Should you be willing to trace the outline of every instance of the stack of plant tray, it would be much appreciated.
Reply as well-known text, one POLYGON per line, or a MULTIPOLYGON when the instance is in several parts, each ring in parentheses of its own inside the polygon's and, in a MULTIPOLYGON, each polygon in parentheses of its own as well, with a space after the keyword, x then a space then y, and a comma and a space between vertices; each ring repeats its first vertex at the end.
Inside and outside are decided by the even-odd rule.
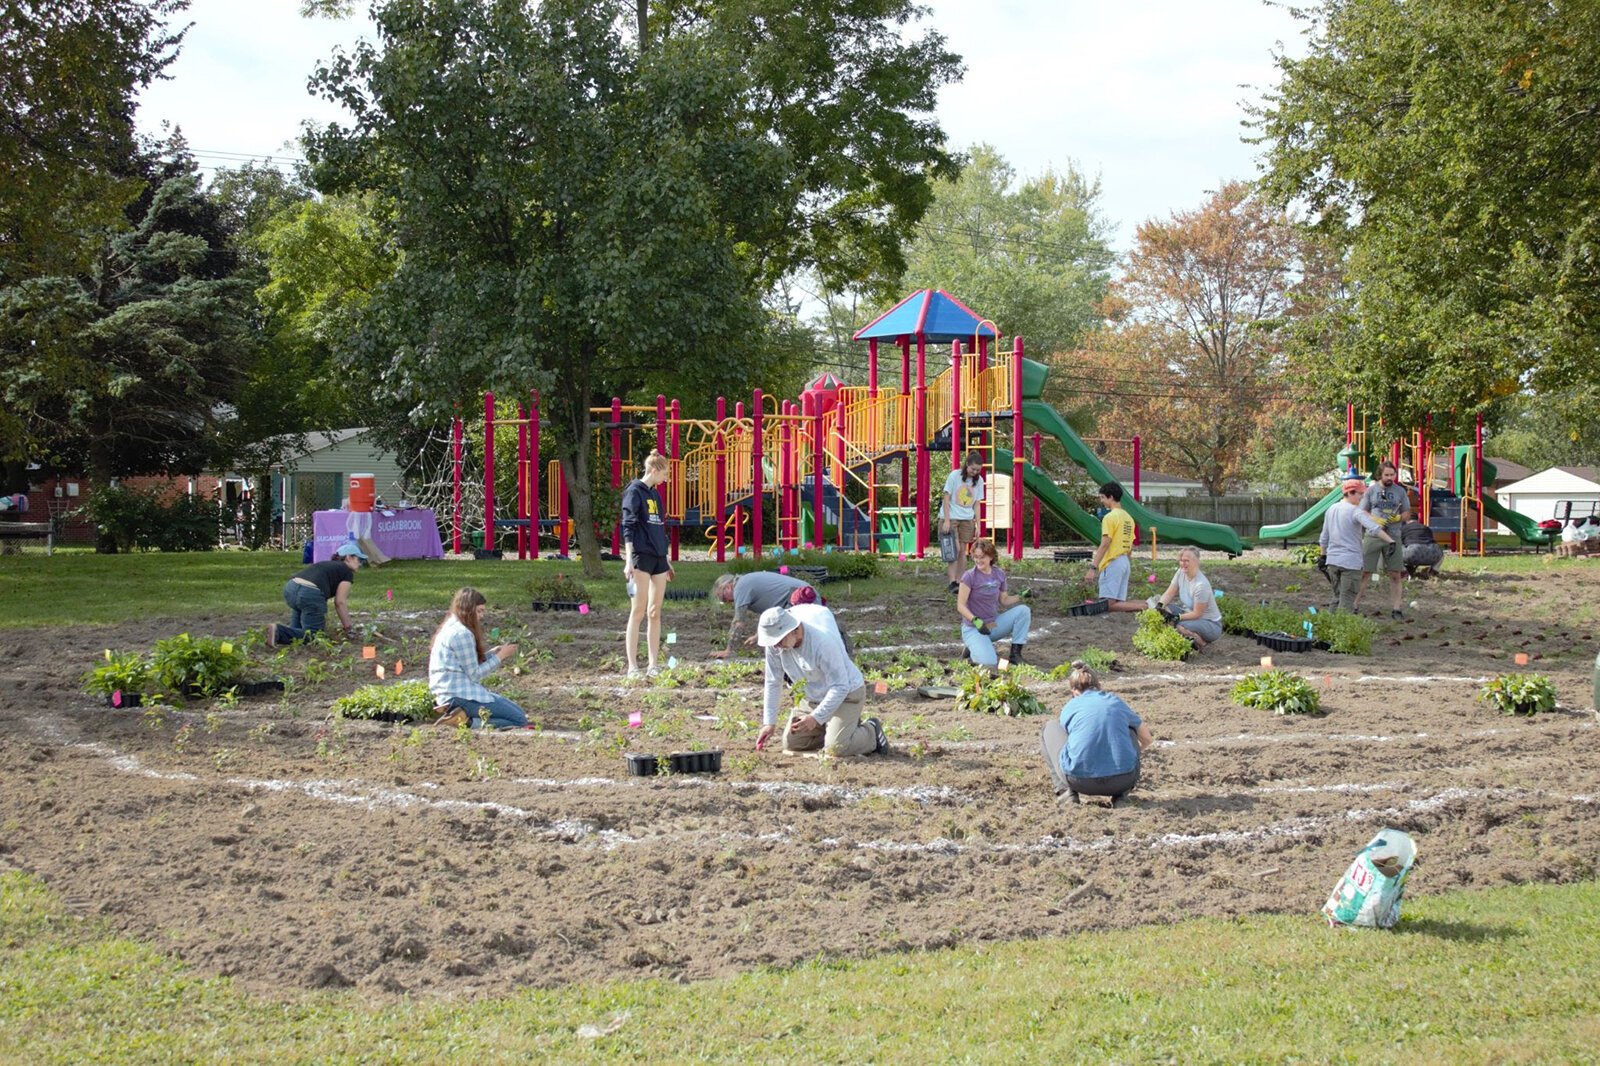
POLYGON ((1311 638, 1303 637, 1296 637, 1280 632, 1258 633, 1254 637, 1258 643, 1275 651, 1286 652, 1307 652, 1313 648, 1314 642, 1311 638))
POLYGON ((1109 611, 1109 599, 1100 598, 1069 606, 1067 610, 1070 615, 1082 617, 1103 614, 1109 611))
POLYGON ((1053 552, 1053 561, 1060 562, 1068 562, 1089 561, 1092 557, 1093 553, 1091 549, 1058 549, 1053 552))
POLYGON ((665 600, 686 601, 706 599, 709 594, 708 590, 682 589, 673 589, 669 587, 666 591, 665 600))

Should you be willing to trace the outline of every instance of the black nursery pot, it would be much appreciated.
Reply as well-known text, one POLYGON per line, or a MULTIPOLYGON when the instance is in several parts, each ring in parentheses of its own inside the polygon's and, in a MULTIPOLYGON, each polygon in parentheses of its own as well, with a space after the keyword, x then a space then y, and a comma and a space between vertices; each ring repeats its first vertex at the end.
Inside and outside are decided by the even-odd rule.
POLYGON ((657 772, 658 760, 657 755, 644 753, 630 753, 625 755, 629 776, 640 777, 654 776, 657 772))
POLYGON ((674 773, 717 773, 721 772, 722 750, 701 752, 673 753, 669 757, 670 770, 674 773))
POLYGON ((1103 598, 1069 606, 1068 613, 1073 616, 1089 616, 1103 614, 1109 612, 1109 601, 1103 598))
POLYGON ((503 551, 496 549, 473 549, 473 557, 478 560, 498 560, 503 558, 503 551))
POLYGON ((285 691, 285 683, 281 680, 273 679, 240 682, 237 687, 240 697, 250 697, 278 693, 285 691))
POLYGON ((556 612, 565 611, 577 612, 581 605, 578 601, 540 601, 536 600, 531 603, 532 609, 537 612, 546 611, 556 612))
POLYGON ((121 692, 104 696, 104 701, 107 706, 119 709, 143 706, 143 695, 139 693, 121 692))
POLYGON ((1306 652, 1312 650, 1313 644, 1312 639, 1301 637, 1293 637, 1285 633, 1257 633, 1256 638, 1257 642, 1275 651, 1286 652, 1306 652))
POLYGON ((709 594, 707 590, 679 590, 668 588, 665 594, 665 600, 685 601, 706 599, 709 594))

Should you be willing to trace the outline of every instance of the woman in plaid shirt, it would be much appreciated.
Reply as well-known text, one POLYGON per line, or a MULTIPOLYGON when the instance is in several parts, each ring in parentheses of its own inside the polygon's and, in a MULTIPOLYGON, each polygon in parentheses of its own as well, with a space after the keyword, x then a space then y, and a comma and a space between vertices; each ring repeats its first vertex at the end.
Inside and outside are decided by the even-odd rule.
POLYGON ((485 688, 480 681, 517 653, 517 644, 487 647, 483 631, 483 616, 486 609, 486 599, 476 588, 464 587, 454 595, 449 614, 434 637, 429 662, 429 688, 437 705, 451 709, 439 722, 443 725, 487 725, 498 728, 516 728, 527 725, 526 713, 510 700, 485 688))

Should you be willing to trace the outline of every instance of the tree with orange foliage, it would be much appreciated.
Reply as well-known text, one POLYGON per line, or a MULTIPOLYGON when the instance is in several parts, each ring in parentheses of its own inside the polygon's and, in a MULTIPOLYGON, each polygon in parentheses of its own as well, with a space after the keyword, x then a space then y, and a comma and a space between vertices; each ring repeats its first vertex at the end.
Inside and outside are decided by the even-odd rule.
POLYGON ((1284 347, 1288 327, 1322 297, 1337 277, 1325 259, 1288 216, 1261 204, 1244 182, 1229 182, 1196 210, 1139 225, 1123 278, 1115 283, 1104 307, 1108 324, 1085 339, 1084 348, 1057 360, 1057 378, 1070 382, 1074 390, 1093 392, 1100 434, 1142 438, 1145 465, 1200 480, 1211 495, 1221 495, 1238 475, 1254 435, 1303 401, 1288 378, 1284 347))

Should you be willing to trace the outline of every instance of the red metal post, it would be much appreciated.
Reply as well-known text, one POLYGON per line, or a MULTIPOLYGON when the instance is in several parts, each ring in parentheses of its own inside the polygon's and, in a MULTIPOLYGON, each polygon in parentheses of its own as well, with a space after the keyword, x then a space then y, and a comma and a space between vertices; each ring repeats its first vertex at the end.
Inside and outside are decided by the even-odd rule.
POLYGON ((961 430, 962 421, 961 416, 961 359, 962 355, 960 342, 955 340, 952 345, 951 365, 952 369, 951 414, 951 442, 952 470, 962 469, 964 446, 964 435, 961 430))
POLYGON ((1021 560, 1023 551, 1022 514, 1024 423, 1022 412, 1023 339, 1018 335, 1014 340, 1012 375, 1013 412, 1013 464, 1011 490, 1011 534, 1009 538, 1013 560, 1021 560))
POLYGON ((824 463, 823 447, 824 443, 823 419, 818 410, 818 398, 808 391, 802 394, 803 416, 812 428, 812 461, 811 465, 813 526, 810 547, 822 547, 823 505, 824 496, 822 474, 824 463))
POLYGON ((570 557, 570 534, 569 529, 570 521, 569 496, 565 468, 558 465, 557 493, 558 497, 558 527, 559 555, 563 560, 570 557))
MULTIPOLYGON (((715 460, 715 514, 714 537, 716 558, 719 563, 725 561, 725 545, 724 528, 726 517, 726 439, 722 431, 718 430, 714 438, 715 460)), ((724 402, 719 397, 718 408, 722 408, 724 402)))
POLYGON ((542 472, 540 461, 540 427, 539 394, 537 390, 531 390, 529 411, 530 473, 529 510, 530 557, 536 560, 539 556, 539 539, 541 504, 542 472))
POLYGON ((680 400, 672 399, 670 406, 671 423, 669 436, 670 450, 670 458, 673 462, 674 480, 675 486, 673 490, 676 496, 675 506, 679 515, 679 521, 670 527, 670 558, 676 562, 679 558, 682 519, 687 511, 687 483, 679 462, 681 458, 680 422, 681 416, 680 400))
POLYGON ((763 390, 755 389, 752 394, 752 493, 751 502, 752 524, 751 540, 752 556, 758 557, 762 554, 763 542, 764 476, 762 467, 763 455, 763 390))
POLYGON ((878 390, 878 339, 869 339, 869 379, 868 383, 869 397, 876 398, 878 390))
MULTIPOLYGON (((621 434, 620 424, 622 419, 621 399, 614 397, 611 403, 611 426, 610 435, 612 455, 611 468, 611 488, 620 493, 623 484, 622 477, 621 434)), ((613 529, 611 547, 612 555, 621 554, 620 519, 613 529)))
POLYGON ((916 387, 913 396, 915 434, 914 445, 917 457, 917 475, 916 558, 924 558, 929 534, 928 518, 931 498, 929 480, 931 472, 926 405, 927 392, 926 379, 926 348, 924 338, 919 334, 917 341, 916 387))
MULTIPOLYGON (((901 354, 901 380, 900 393, 902 398, 910 396, 912 392, 910 369, 910 342, 908 337, 903 335, 899 339, 901 354)), ((899 505, 903 507, 910 505, 910 462, 909 455, 903 454, 901 460, 899 505)), ((902 421, 901 429, 903 435, 904 425, 902 421)))
MULTIPOLYGON (((528 447, 527 436, 528 426, 526 413, 520 404, 516 407, 517 452, 514 483, 516 495, 515 504, 515 516, 519 523, 525 522, 527 515, 527 477, 528 447)), ((517 555, 519 560, 527 558, 527 526, 518 524, 516 533, 517 555)))

